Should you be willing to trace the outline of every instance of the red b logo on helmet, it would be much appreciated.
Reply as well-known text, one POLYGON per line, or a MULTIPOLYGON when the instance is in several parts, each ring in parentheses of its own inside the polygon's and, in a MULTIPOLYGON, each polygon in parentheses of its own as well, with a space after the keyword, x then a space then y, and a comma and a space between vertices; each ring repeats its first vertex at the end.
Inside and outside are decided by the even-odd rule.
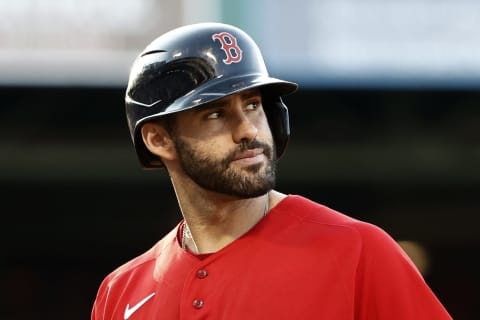
POLYGON ((214 34, 212 36, 212 40, 219 40, 221 44, 221 49, 226 53, 226 59, 222 59, 225 64, 237 63, 241 61, 242 57, 242 51, 238 45, 237 40, 234 36, 229 33, 225 32, 214 34))

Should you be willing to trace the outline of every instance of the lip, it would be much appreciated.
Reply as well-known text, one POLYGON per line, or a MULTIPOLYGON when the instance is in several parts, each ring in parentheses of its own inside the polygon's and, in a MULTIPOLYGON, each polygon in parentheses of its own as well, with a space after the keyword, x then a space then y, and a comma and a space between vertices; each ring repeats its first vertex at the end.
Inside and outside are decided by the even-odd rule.
POLYGON ((233 160, 232 163, 243 166, 247 166, 254 165, 260 163, 264 161, 264 152, 263 148, 256 148, 239 153, 233 160))
POLYGON ((256 148, 254 149, 247 150, 243 152, 242 152, 235 156, 234 161, 239 160, 245 159, 254 158, 258 156, 263 154, 264 151, 263 148, 256 148))

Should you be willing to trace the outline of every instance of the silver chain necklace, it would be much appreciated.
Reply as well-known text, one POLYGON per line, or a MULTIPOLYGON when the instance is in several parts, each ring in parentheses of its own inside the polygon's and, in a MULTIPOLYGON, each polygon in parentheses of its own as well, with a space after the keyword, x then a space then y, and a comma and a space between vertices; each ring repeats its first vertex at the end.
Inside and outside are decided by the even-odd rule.
MULTIPOLYGON (((181 244, 181 248, 186 251, 187 247, 186 242, 188 237, 193 243, 193 244, 195 251, 191 250, 195 253, 198 254, 199 251, 188 226, 188 225, 184 219, 184 221, 182 231, 181 244)), ((266 200, 263 213, 262 215, 262 219, 266 216, 269 210, 269 193, 267 192, 266 196, 266 200)))

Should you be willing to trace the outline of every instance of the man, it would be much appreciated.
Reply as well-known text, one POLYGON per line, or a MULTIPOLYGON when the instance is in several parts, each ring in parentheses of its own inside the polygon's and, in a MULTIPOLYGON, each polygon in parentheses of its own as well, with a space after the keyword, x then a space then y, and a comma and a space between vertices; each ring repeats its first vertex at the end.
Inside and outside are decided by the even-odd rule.
POLYGON ((378 227, 349 217, 298 195, 287 195, 274 190, 276 161, 284 153, 289 137, 288 111, 281 98, 297 89, 296 84, 269 76, 259 49, 248 35, 236 27, 218 23, 201 23, 175 29, 154 40, 139 56, 132 67, 126 95, 126 114, 134 145, 140 162, 145 169, 164 168, 170 177, 184 218, 174 229, 149 250, 109 274, 101 284, 92 311, 92 320, 121 319, 353 319, 430 319, 452 319, 407 256, 390 236, 378 227))

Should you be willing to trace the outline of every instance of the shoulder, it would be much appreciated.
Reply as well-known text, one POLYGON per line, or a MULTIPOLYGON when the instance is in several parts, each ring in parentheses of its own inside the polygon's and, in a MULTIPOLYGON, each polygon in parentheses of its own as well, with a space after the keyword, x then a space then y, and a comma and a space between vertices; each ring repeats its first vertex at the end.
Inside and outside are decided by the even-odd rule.
POLYGON ((117 310, 119 305, 127 305, 132 298, 137 299, 138 293, 148 292, 152 292, 156 283, 154 279, 154 271, 156 267, 156 262, 160 256, 171 253, 178 246, 172 245, 176 240, 176 236, 177 228, 175 228, 147 251, 125 263, 109 273, 102 281, 97 291, 91 314, 91 319, 104 319, 105 315, 114 314, 117 310))
POLYGON ((278 216, 284 216, 285 224, 289 223, 297 226, 295 233, 301 237, 308 236, 311 242, 324 243, 329 243, 330 246, 346 248, 353 254, 357 255, 359 262, 369 266, 392 264, 407 264, 408 268, 412 267, 412 263, 407 255, 394 238, 385 230, 376 224, 354 218, 331 208, 301 196, 295 195, 289 195, 277 206, 280 211, 278 216))
POLYGON ((282 216, 290 220, 295 219, 303 230, 312 229, 313 232, 333 232, 332 237, 346 237, 367 246, 377 246, 386 245, 390 248, 395 242, 389 234, 382 228, 372 223, 358 219, 302 196, 291 194, 282 200, 276 208, 282 216))
POLYGON ((280 232, 282 239, 287 237, 282 233, 288 232, 292 235, 288 238, 301 243, 302 247, 313 248, 306 257, 319 256, 322 263, 326 261, 338 267, 334 270, 337 276, 343 274, 347 280, 351 274, 355 282, 355 289, 358 299, 363 302, 358 304, 360 313, 365 313, 367 318, 375 317, 389 319, 433 319, 434 315, 439 319, 451 319, 424 280, 421 274, 407 254, 393 237, 380 227, 372 223, 354 218, 304 197, 296 195, 288 195, 274 208, 280 210, 275 213, 282 228, 280 232))
POLYGON ((104 290, 127 281, 135 273, 139 273, 138 271, 143 271, 149 268, 153 268, 155 261, 160 254, 167 249, 174 240, 175 242, 177 229, 176 227, 166 235, 148 250, 114 269, 105 277, 100 285, 99 294, 104 290))
POLYGON ((366 221, 362 221, 324 205, 302 196, 290 194, 279 203, 280 205, 276 207, 284 212, 289 214, 300 220, 316 224, 330 225, 358 227, 362 226, 369 225, 366 221))

